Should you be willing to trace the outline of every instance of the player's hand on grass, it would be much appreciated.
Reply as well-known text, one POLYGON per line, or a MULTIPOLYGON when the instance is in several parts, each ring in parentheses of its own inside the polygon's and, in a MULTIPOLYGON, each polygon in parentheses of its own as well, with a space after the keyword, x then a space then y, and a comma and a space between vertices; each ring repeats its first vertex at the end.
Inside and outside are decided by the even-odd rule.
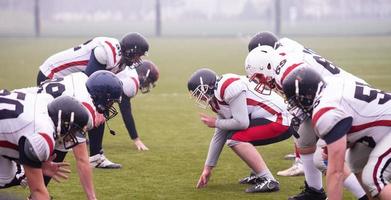
POLYGON ((71 172, 69 168, 70 164, 65 162, 59 162, 57 163, 52 161, 56 158, 56 154, 50 156, 48 160, 42 163, 42 171, 44 175, 52 177, 56 182, 61 182, 61 179, 66 180, 68 179, 68 174, 71 172))
POLYGON ((211 175, 212 167, 208 166, 205 166, 201 175, 198 181, 196 188, 202 188, 206 187, 210 177, 211 177, 211 175))
POLYGON ((217 117, 211 116, 209 116, 203 113, 200 113, 201 121, 206 125, 211 128, 215 128, 216 118, 217 117))
POLYGON ((134 143, 139 151, 146 151, 150 149, 146 146, 144 144, 141 140, 140 138, 136 138, 135 140, 134 138, 134 143))

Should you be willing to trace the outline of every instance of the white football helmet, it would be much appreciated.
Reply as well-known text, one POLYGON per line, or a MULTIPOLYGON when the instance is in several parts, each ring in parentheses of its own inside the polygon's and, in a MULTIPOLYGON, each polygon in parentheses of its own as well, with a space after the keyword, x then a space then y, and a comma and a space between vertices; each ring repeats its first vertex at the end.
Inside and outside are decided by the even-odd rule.
POLYGON ((254 89, 262 94, 271 94, 271 89, 275 88, 275 67, 278 63, 278 59, 279 55, 274 48, 266 45, 262 45, 264 46, 259 46, 255 48, 250 52, 246 58, 245 63, 245 70, 248 78, 258 84, 254 89))

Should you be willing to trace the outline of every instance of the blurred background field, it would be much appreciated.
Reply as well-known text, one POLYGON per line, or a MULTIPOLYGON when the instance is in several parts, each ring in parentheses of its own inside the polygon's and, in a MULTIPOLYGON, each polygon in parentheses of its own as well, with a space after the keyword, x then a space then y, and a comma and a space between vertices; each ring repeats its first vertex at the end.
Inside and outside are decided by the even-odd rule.
MULTIPOLYGON (((277 178, 281 184, 281 192, 266 194, 244 194, 245 187, 236 183, 239 179, 248 175, 249 171, 243 162, 226 146, 207 188, 200 190, 194 189, 202 168, 213 131, 200 123, 198 112, 207 112, 199 109, 189 97, 186 86, 187 80, 193 71, 201 67, 209 67, 219 73, 244 73, 244 60, 247 53, 247 44, 251 36, 257 32, 265 30, 276 31, 276 2, 279 1, 281 8, 280 36, 287 36, 311 48, 340 67, 364 79, 374 86, 391 92, 391 2, 386 0, 326 0, 322 1, 310 0, 167 0, 121 1, 87 0, 83 1, 71 0, 36 0, 32 1, 0 0, 0 88, 11 89, 34 86, 39 65, 48 57, 57 52, 77 45, 95 36, 109 36, 119 38, 127 32, 138 31, 147 36, 150 43, 149 59, 156 63, 160 69, 160 78, 156 87, 147 95, 140 95, 132 100, 134 115, 141 140, 151 149, 146 152, 138 152, 133 145, 119 115, 109 125, 119 134, 112 136, 106 131, 104 142, 105 155, 112 160, 122 164, 123 168, 119 170, 94 170, 94 181, 98 199, 270 199, 281 200, 300 192, 299 188, 303 183, 304 177, 277 178), (40 4, 40 35, 36 37, 34 22, 34 2, 40 4), (161 3, 161 35, 156 34, 155 11, 157 2, 161 3)), ((84 194, 80 186, 74 163, 73 154, 69 154, 67 160, 72 163, 72 172, 70 180, 60 184, 52 182, 48 188, 54 198, 63 200, 84 199, 84 194)), ((290 167, 291 161, 282 160, 284 155, 291 152, 293 148, 291 139, 277 144, 258 148, 274 174, 278 171, 290 167)), ((3 194, 22 197, 28 195, 28 190, 20 188, 0 190, 0 200, 3 194)), ((344 200, 353 200, 353 196, 346 191, 344 200)))

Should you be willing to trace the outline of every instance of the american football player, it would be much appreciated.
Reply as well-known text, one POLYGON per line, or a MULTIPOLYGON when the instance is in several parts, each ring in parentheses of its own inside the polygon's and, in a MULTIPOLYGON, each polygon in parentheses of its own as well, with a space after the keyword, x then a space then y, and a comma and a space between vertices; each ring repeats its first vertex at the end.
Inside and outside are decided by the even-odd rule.
POLYGON ((54 149, 59 148, 69 149, 74 147, 79 144, 78 138, 85 138, 85 127, 88 121, 88 113, 81 103, 74 98, 67 96, 62 96, 55 99, 48 94, 26 93, 21 90, 13 92, 2 90, 0 94, 0 100, 3 109, 0 110, 0 175, 0 188, 5 188, 21 184, 25 176, 30 190, 30 199, 37 199, 41 200, 50 199, 49 194, 43 180, 43 174, 54 177, 58 176, 64 178, 68 177, 63 173, 70 173, 62 167, 68 165, 64 163, 52 163, 54 149))
MULTIPOLYGON (((73 73, 63 78, 58 78, 44 81, 39 87, 33 88, 29 88, 30 92, 41 93, 47 93, 55 97, 65 95, 72 96, 79 100, 88 111, 88 119, 87 130, 91 130, 99 126, 116 115, 117 111, 113 105, 116 102, 120 102, 122 94, 122 83, 112 72, 104 70, 95 71, 89 78, 85 73, 81 72, 73 73)), ((86 138, 79 141, 82 145, 76 146, 73 150, 77 163, 77 168, 80 176, 80 180, 84 190, 88 198, 94 197, 95 195, 92 179, 92 174, 90 166, 86 142, 86 138)), ((64 160, 68 150, 59 147, 55 152, 57 156, 54 160, 54 162, 61 162, 64 160)), ((51 177, 45 177, 45 184, 49 183, 51 177)))
MULTIPOLYGON (((148 147, 144 145, 138 135, 136 128, 135 122, 132 114, 131 107, 131 98, 135 97, 139 91, 142 93, 148 93, 155 85, 159 77, 159 71, 157 66, 151 61, 147 60, 144 60, 134 68, 128 67, 115 75, 123 82, 122 87, 123 93, 121 102, 119 104, 120 111, 125 125, 131 138, 134 142, 138 150, 148 150, 148 147)), ((103 151, 102 145, 103 139, 103 131, 94 131, 95 136, 90 138, 90 165, 97 168, 119 168, 123 167, 120 164, 111 162, 104 156, 103 151)), ((103 127, 99 127, 99 129, 104 129, 103 127)))
POLYGON ((85 72, 88 76, 98 70, 108 70, 116 73, 122 70, 126 66, 130 66, 141 61, 141 57, 147 54, 149 49, 149 45, 145 37, 138 33, 133 32, 126 34, 119 42, 117 39, 108 37, 96 37, 77 46, 60 52, 49 57, 39 68, 40 70, 37 77, 37 86, 43 81, 47 79, 60 78, 75 72, 85 72))
MULTIPOLYGON (((138 33, 129 33, 122 38, 120 42, 114 38, 98 37, 84 43, 78 46, 59 53, 52 56, 40 67, 40 71, 36 82, 39 83, 46 79, 61 78, 69 74, 82 71, 89 75, 98 70, 104 69, 109 70, 115 73, 119 73, 128 66, 134 66, 140 64, 142 55, 146 55, 149 49, 149 45, 145 37, 138 33)), ((99 168, 121 168, 121 165, 113 162, 105 157, 102 147, 103 136, 105 127, 102 123, 102 125, 90 130, 89 139, 90 143, 89 148, 90 148, 91 166, 99 168)), ((120 109, 130 136, 139 150, 148 150, 137 134, 132 114, 129 109, 120 109)), ((125 100, 121 107, 128 107, 125 100)))
MULTIPOLYGON (((307 66, 317 71, 323 77, 332 76, 347 79, 351 79, 356 81, 365 83, 365 81, 347 72, 336 66, 313 51, 294 41, 287 38, 282 38, 272 46, 265 45, 261 46, 251 45, 254 47, 248 55, 245 62, 245 70, 250 79, 258 83, 255 89, 259 92, 265 94, 270 93, 271 89, 284 96, 282 89, 282 83, 287 76, 295 69, 300 67, 307 66)), ((299 152, 305 174, 305 190, 301 193, 295 196, 290 199, 326 199, 326 195, 322 187, 322 175, 315 165, 313 156, 316 149, 317 138, 313 132, 310 120, 299 119, 303 116, 299 109, 298 113, 294 113, 294 124, 301 124, 298 130, 300 137, 295 141, 299 152)), ((350 186, 357 189, 351 190, 357 198, 366 198, 364 191, 352 175, 347 175, 346 180, 350 186)), ((345 172, 350 174, 350 170, 345 172)), ((321 143, 319 141, 319 149, 321 143)), ((258 41, 254 39, 253 41, 258 41)), ((295 110, 290 111, 295 112, 295 110)))
POLYGON ((253 171, 254 176, 240 181, 243 183, 254 184, 245 191, 250 193, 259 192, 273 192, 279 190, 279 184, 272 175, 263 159, 254 146, 272 144, 289 138, 295 131, 289 125, 289 114, 286 109, 286 105, 281 97, 274 93, 269 96, 259 94, 253 90, 254 86, 246 77, 233 74, 226 74, 219 76, 213 71, 206 68, 202 68, 193 73, 188 82, 188 89, 192 96, 201 107, 205 108, 210 107, 217 115, 217 117, 201 114, 201 121, 209 127, 215 129, 215 133, 212 138, 204 168, 197 184, 197 188, 206 187, 212 171, 216 164, 225 142, 253 171))
MULTIPOLYGON (((274 48, 275 46, 280 44, 278 37, 272 33, 267 31, 265 32, 259 32, 254 35, 250 40, 248 44, 248 51, 250 52, 254 49, 259 46, 269 46, 274 48)), ((277 174, 279 176, 299 176, 304 175, 304 171, 302 162, 300 158, 300 155, 297 149, 296 145, 294 145, 294 153, 294 161, 293 165, 289 168, 281 171, 278 171, 277 174)), ((294 47, 299 48, 297 49, 302 49, 302 47, 297 45, 293 42, 291 42, 291 45, 285 45, 290 47, 291 49, 295 49, 294 47)), ((288 155, 284 157, 287 157, 291 155, 288 155)), ((259 88, 263 90, 265 89, 259 88)), ((260 86, 263 87, 265 86, 260 86)))
POLYGON ((324 140, 327 144, 328 165, 327 172, 327 193, 330 199, 342 199, 343 187, 343 175, 345 157, 345 153, 348 148, 354 151, 348 151, 352 160, 361 160, 362 166, 361 170, 363 183, 368 189, 372 197, 382 199, 391 199, 391 187, 389 183, 391 179, 391 168, 389 164, 391 161, 391 146, 390 142, 391 136, 391 94, 372 87, 366 84, 350 79, 343 79, 336 77, 327 77, 323 79, 319 73, 311 68, 304 67, 293 70, 285 79, 282 83, 282 88, 286 97, 290 107, 300 110, 304 116, 311 118, 316 135, 324 140), (360 151, 354 150, 364 144, 372 151, 360 151))

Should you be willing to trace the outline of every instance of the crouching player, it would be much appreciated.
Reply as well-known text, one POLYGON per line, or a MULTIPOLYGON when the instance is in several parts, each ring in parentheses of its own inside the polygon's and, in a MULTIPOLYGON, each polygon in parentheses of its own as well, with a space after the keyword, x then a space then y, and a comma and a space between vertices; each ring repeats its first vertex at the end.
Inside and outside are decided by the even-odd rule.
POLYGON ((368 190, 372 197, 382 199, 391 199, 391 188, 389 184, 391 168, 389 164, 391 161, 391 146, 390 142, 391 136, 390 119, 391 113, 391 94, 387 93, 351 79, 342 79, 334 77, 328 77, 323 79, 320 74, 308 67, 304 67, 293 70, 282 83, 283 89, 289 104, 293 108, 300 109, 305 115, 311 118, 315 133, 326 142, 327 146, 328 163, 327 170, 327 194, 330 199, 342 199, 343 191, 345 153, 348 148, 348 162, 356 172, 359 169, 362 173, 361 177, 364 185, 368 190))
POLYGON ((2 107, 0 111, 0 184, 0 188, 4 188, 18 185, 26 176, 31 195, 29 199, 43 200, 50 199, 48 191, 44 184, 43 175, 66 178, 65 173, 70 172, 63 168, 64 163, 55 163, 51 162, 51 156, 55 147, 62 147, 68 149, 78 145, 77 137, 85 138, 85 127, 88 121, 88 115, 87 111, 80 102, 73 98, 68 96, 57 97, 54 101, 52 97, 46 94, 32 94, 20 92, 9 92, 6 90, 2 90, 0 100, 2 107), (21 164, 25 170, 23 174, 21 164))
POLYGON ((197 184, 197 188, 206 187, 213 169, 216 165, 220 154, 225 143, 250 167, 254 175, 246 178, 241 183, 254 184, 245 191, 250 193, 259 192, 273 192, 279 190, 279 183, 272 175, 263 159, 254 146, 272 144, 289 138, 294 132, 293 128, 289 126, 289 114, 286 109, 286 105, 281 97, 274 93, 269 96, 263 96, 250 89, 254 88, 246 77, 230 74, 226 74, 219 76, 211 69, 200 69, 193 73, 188 82, 188 89, 198 104, 204 108, 210 106, 213 111, 217 113, 217 117, 201 114, 201 121, 210 128, 215 128, 215 133, 212 138, 204 168, 197 184))

